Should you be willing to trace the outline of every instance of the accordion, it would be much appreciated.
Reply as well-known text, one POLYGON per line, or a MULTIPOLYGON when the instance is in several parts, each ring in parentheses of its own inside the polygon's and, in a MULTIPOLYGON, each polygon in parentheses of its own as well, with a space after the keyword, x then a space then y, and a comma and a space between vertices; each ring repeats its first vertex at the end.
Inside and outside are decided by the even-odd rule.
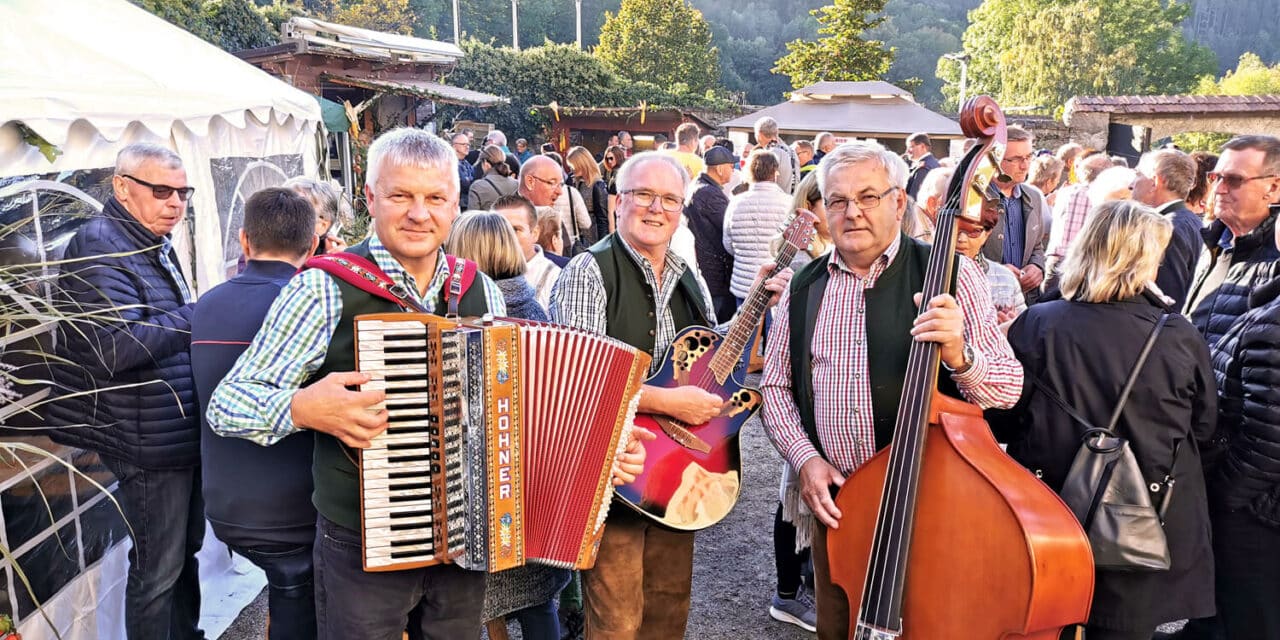
POLYGON ((532 562, 567 568, 593 567, 613 491, 612 466, 625 447, 651 356, 619 341, 561 325, 508 319, 456 320, 420 313, 358 315, 354 320, 357 370, 372 376, 361 390, 385 389, 389 427, 360 452, 359 471, 364 570, 389 571, 452 562, 471 570, 498 571, 532 562))

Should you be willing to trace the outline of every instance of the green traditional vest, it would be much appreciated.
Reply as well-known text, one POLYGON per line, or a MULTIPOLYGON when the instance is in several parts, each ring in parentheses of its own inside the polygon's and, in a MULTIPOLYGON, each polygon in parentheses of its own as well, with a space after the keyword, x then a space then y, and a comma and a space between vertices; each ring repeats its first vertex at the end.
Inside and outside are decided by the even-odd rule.
MULTIPOLYGON (((910 331, 918 311, 912 297, 922 289, 932 246, 901 235, 899 253, 873 286, 865 292, 867 364, 872 400, 872 412, 877 450, 889 444, 893 436, 912 340, 910 331)), ((812 346, 817 318, 830 276, 827 259, 816 259, 797 272, 790 283, 789 322, 793 397, 806 432, 819 453, 827 457, 818 437, 815 415, 812 367, 812 346)), ((943 373, 939 378, 939 388, 949 395, 960 396, 949 375, 943 373)), ((959 268, 958 259, 952 277, 951 290, 955 291, 955 280, 959 268)))
MULTIPOLYGON (((346 528, 358 531, 360 527, 357 468, 355 464, 356 452, 331 435, 317 432, 313 460, 313 475, 314 483, 313 502, 318 512, 332 522, 346 528)), ((356 315, 375 313, 391 313, 403 311, 397 304, 371 295, 339 279, 334 278, 341 292, 343 305, 341 316, 321 367, 304 385, 320 379, 332 372, 346 372, 355 370, 353 320, 356 315)), ((463 316, 480 316, 489 312, 483 284, 478 276, 459 301, 459 313, 463 316)), ((348 252, 374 261, 366 242, 350 247, 348 252)), ((436 301, 435 313, 443 316, 446 310, 442 286, 441 295, 436 301)))
MULTIPOLYGON (((641 268, 614 233, 603 238, 589 249, 600 270, 606 294, 607 335, 620 340, 657 358, 663 354, 654 354, 657 324, 655 293, 648 283, 641 268)), ((689 326, 708 324, 706 305, 696 279, 691 271, 687 269, 681 276, 669 302, 675 328, 677 332, 689 326)))

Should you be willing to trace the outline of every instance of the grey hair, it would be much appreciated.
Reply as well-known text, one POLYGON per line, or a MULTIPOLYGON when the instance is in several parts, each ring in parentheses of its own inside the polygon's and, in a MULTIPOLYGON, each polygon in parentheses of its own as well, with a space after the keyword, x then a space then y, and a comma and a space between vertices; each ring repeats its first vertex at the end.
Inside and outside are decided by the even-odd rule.
POLYGON ((138 172, 143 164, 149 162, 157 162, 162 164, 164 168, 173 170, 183 168, 183 163, 181 157, 171 149, 160 145, 149 143, 133 143, 121 149, 117 155, 114 171, 116 175, 131 174, 138 172))
POLYGON ((947 188, 954 173, 954 168, 940 167, 928 171, 922 182, 916 197, 917 205, 922 207, 929 197, 936 196, 945 199, 947 188))
POLYGON ((670 155, 652 151, 646 151, 635 155, 624 163, 617 173, 615 183, 619 193, 630 190, 632 186, 632 175, 643 165, 654 163, 664 164, 673 170, 681 178, 682 184, 681 195, 687 189, 690 179, 687 171, 680 162, 670 155))
POLYGON ((504 133, 500 130, 494 129, 489 132, 486 137, 486 141, 500 147, 503 147, 507 145, 507 139, 504 133))
POLYGON ((700 128, 695 123, 687 122, 678 126, 675 132, 677 143, 684 146, 697 144, 700 132, 700 128))
POLYGON ((758 119, 754 125, 754 129, 757 139, 762 135, 772 139, 778 137, 778 124, 776 120, 769 116, 765 116, 758 119))
POLYGON ((365 184, 371 187, 376 185, 380 171, 384 164, 389 162, 395 165, 423 169, 434 169, 447 175, 453 191, 458 191, 459 185, 456 155, 450 146, 442 139, 423 130, 405 127, 401 127, 386 132, 378 137, 368 148, 365 184))
POLYGON ((908 167, 899 155, 888 150, 878 143, 870 141, 855 141, 839 145, 823 157, 817 170, 819 187, 825 199, 827 195, 827 182, 831 173, 838 169, 866 161, 875 161, 885 168, 892 185, 902 189, 906 187, 908 172, 908 167))
POLYGON ((321 181, 299 176, 289 179, 282 186, 292 190, 310 201, 318 218, 331 223, 335 221, 341 224, 349 222, 352 217, 351 205, 340 189, 333 182, 321 181))
POLYGON ((824 141, 828 139, 834 137, 832 133, 824 131, 819 133, 814 137, 813 141, 813 145, 815 149, 820 148, 824 141))
POLYGON ((1186 199, 1195 181, 1197 168, 1195 161, 1187 154, 1177 149, 1162 149, 1145 154, 1140 161, 1139 166, 1148 165, 1154 174, 1162 179, 1167 190, 1182 199, 1186 199))

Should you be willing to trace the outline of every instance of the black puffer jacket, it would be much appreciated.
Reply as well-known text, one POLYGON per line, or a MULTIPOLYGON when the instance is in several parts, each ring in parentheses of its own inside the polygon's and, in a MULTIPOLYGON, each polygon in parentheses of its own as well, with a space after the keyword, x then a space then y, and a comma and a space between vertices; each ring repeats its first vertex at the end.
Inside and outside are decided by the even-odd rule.
MULTIPOLYGON (((92 321, 62 322, 57 353, 71 364, 54 366, 53 375, 63 399, 50 405, 46 417, 52 426, 87 425, 82 427, 52 429, 50 435, 56 441, 88 449, 149 469, 181 468, 199 464, 200 441, 199 424, 189 352, 192 305, 185 303, 178 285, 158 259, 162 239, 141 225, 113 198, 108 200, 101 215, 82 226, 69 244, 65 254, 67 261, 58 282, 61 302, 68 311, 95 314, 92 321), (77 391, 94 391, 81 397, 65 398, 66 394, 77 391)), ((178 265, 176 253, 170 257, 178 265)))
POLYGON ((1251 309, 1237 321, 1213 350, 1213 361, 1220 394, 1217 438, 1225 448, 1220 461, 1207 472, 1211 499, 1229 509, 1244 508, 1269 525, 1280 527, 1280 277, 1256 289, 1250 299, 1251 309))
POLYGON ((1272 214, 1252 232, 1236 239, 1227 276, 1216 293, 1211 293, 1200 299, 1208 277, 1223 250, 1218 243, 1227 229, 1222 221, 1216 221, 1202 231, 1206 249, 1201 258, 1187 300, 1198 302, 1186 311, 1193 324, 1212 348, 1237 319, 1249 309, 1249 295, 1256 288, 1280 275, 1280 252, 1277 248, 1274 236, 1276 213, 1273 208, 1272 214))
POLYGON ((724 219, 729 200, 722 187, 704 173, 696 178, 684 210, 687 222, 695 240, 695 251, 700 272, 712 296, 728 296, 733 269, 734 259, 724 248, 722 240, 724 219))

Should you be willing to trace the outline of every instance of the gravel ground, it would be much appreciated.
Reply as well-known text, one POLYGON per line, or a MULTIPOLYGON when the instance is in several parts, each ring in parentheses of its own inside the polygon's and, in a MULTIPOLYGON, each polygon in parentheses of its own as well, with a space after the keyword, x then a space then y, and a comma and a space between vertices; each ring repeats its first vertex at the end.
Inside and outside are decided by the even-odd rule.
MULTIPOLYGON (((692 602, 686 638, 692 640, 809 640, 817 636, 794 626, 772 620, 767 611, 775 580, 772 545, 772 523, 777 501, 781 459, 764 434, 758 416, 747 423, 743 431, 744 486, 738 505, 724 522, 697 534, 692 602)), ((222 640, 257 640, 264 637, 266 601, 265 593, 247 608, 223 636, 222 640)), ((512 638, 520 638, 518 630, 512 626, 512 638)), ((1166 625, 1163 630, 1174 630, 1178 625, 1166 625)))

